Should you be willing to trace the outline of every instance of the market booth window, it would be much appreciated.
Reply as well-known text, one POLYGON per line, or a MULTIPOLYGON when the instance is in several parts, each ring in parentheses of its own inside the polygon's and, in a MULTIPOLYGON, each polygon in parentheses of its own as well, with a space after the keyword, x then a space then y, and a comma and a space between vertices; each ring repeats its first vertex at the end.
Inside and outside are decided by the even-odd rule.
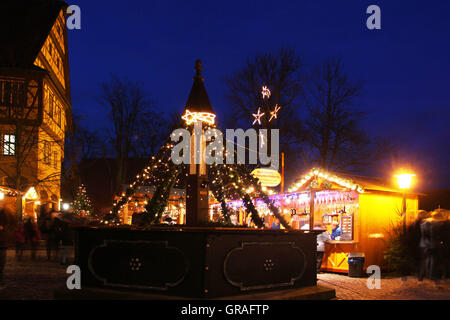
POLYGON ((312 207, 314 211, 314 229, 325 229, 330 235, 332 240, 341 241, 349 241, 354 240, 354 218, 357 214, 359 206, 358 201, 359 196, 357 192, 353 191, 343 191, 325 190, 316 192, 314 195, 310 192, 295 193, 287 196, 283 203, 283 207, 288 209, 291 214, 291 224, 293 229, 306 230, 310 230, 310 212, 312 207), (314 205, 311 205, 311 199, 312 195, 314 199, 314 205))

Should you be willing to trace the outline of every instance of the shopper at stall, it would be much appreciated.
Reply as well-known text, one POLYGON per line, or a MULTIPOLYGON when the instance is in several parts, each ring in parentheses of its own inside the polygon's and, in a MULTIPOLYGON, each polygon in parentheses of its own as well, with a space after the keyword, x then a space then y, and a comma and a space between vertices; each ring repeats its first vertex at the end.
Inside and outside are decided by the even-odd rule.
POLYGON ((341 232, 341 228, 338 221, 333 221, 332 225, 333 227, 331 235, 331 240, 340 240, 341 232))
POLYGON ((322 263, 325 250, 325 243, 331 239, 331 238, 328 232, 325 229, 325 231, 317 235, 317 264, 316 266, 317 270, 317 274, 318 272, 319 274, 322 263))

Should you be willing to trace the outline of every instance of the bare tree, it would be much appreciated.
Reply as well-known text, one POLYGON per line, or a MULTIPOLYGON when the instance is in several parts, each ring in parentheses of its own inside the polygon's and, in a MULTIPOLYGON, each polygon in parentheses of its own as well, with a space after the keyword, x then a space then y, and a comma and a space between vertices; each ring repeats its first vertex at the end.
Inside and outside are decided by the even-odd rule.
POLYGON ((359 101, 362 91, 362 81, 351 81, 344 70, 341 58, 334 58, 326 61, 319 67, 313 68, 307 92, 305 96, 309 112, 309 116, 306 121, 306 128, 308 135, 308 144, 310 149, 309 160, 323 168, 329 169, 357 171, 371 164, 378 159, 382 158, 386 152, 388 145, 379 143, 377 140, 370 138, 360 126, 360 122, 366 113, 362 111, 359 101))
POLYGON ((120 78, 112 75, 109 81, 103 83, 101 93, 98 99, 101 104, 107 108, 112 125, 112 129, 110 133, 110 138, 116 163, 113 181, 113 187, 115 192, 119 191, 120 185, 124 183, 127 175, 126 168, 126 164, 130 156, 138 154, 139 145, 144 143, 138 137, 140 136, 144 117, 149 117, 148 113, 152 111, 152 105, 147 95, 144 91, 140 83, 130 81, 124 78, 120 78))
POLYGON ((100 139, 97 133, 82 126, 81 117, 73 116, 72 119, 72 124, 66 133, 65 150, 65 155, 62 170, 62 177, 65 187, 69 189, 73 198, 81 184, 80 171, 81 171, 80 164, 83 160, 95 157, 100 155, 102 147, 100 139))
POLYGON ((232 75, 225 78, 225 82, 227 87, 226 99, 233 111, 230 115, 230 123, 236 124, 236 122, 253 123, 253 115, 259 106, 264 114, 261 123, 262 128, 283 127, 281 121, 288 119, 293 115, 292 111, 299 107, 298 98, 302 90, 302 64, 300 58, 293 49, 281 48, 278 52, 274 53, 257 54, 252 58, 247 60, 245 67, 239 70, 232 75), (276 104, 282 108, 278 117, 275 121, 270 122, 270 113, 276 104), (272 94, 268 100, 264 101, 262 97, 261 90, 262 86, 268 86, 272 94))
MULTIPOLYGON (((285 161, 294 164, 296 158, 292 155, 303 148, 302 143, 305 139, 302 121, 300 117, 302 102, 301 95, 304 83, 304 68, 301 57, 291 48, 282 48, 274 53, 259 53, 247 60, 245 66, 233 74, 225 78, 227 90, 225 97, 231 110, 227 116, 226 128, 251 126, 255 119, 253 116, 260 107, 264 115, 261 119, 261 124, 257 127, 268 129, 278 128, 280 132, 280 151, 288 155, 285 161), (270 99, 262 99, 262 86, 267 86, 271 92, 270 99), (276 119, 271 119, 271 113, 274 109, 276 104, 281 108, 276 119)), ((294 165, 285 168, 295 168, 294 165)), ((270 153, 270 141, 267 141, 269 146, 270 153)))

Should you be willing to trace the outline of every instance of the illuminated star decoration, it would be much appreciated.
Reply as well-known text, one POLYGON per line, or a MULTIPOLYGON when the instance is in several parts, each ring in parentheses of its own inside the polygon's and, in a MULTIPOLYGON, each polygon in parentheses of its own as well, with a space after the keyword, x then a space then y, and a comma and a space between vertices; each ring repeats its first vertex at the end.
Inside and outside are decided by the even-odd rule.
POLYGON ((205 112, 190 112, 190 111, 186 109, 186 113, 182 116, 182 119, 185 120, 187 125, 189 125, 199 120, 203 122, 205 122, 211 125, 213 125, 214 124, 216 115, 211 113, 205 112))
POLYGON ((270 98, 271 94, 271 93, 267 86, 263 86, 262 89, 261 94, 262 92, 263 100, 267 95, 267 98, 270 98))
POLYGON ((271 116, 269 120, 269 123, 273 118, 277 119, 277 115, 278 111, 282 108, 280 107, 276 104, 274 109, 275 110, 270 112, 271 116))
POLYGON ((259 125, 260 123, 261 125, 261 118, 264 114, 264 111, 262 114, 260 109, 262 108, 258 108, 258 110, 257 114, 253 114, 253 115, 255 118, 254 123, 253 121, 253 126, 257 121, 259 125))

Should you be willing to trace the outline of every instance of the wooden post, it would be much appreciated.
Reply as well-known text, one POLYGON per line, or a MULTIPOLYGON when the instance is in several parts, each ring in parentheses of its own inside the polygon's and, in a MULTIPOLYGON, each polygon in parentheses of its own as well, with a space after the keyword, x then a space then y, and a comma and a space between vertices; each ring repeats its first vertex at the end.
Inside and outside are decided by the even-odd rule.
POLYGON ((314 219, 315 201, 315 192, 316 191, 312 190, 310 192, 310 219, 309 223, 310 227, 309 229, 311 232, 314 228, 314 219))

